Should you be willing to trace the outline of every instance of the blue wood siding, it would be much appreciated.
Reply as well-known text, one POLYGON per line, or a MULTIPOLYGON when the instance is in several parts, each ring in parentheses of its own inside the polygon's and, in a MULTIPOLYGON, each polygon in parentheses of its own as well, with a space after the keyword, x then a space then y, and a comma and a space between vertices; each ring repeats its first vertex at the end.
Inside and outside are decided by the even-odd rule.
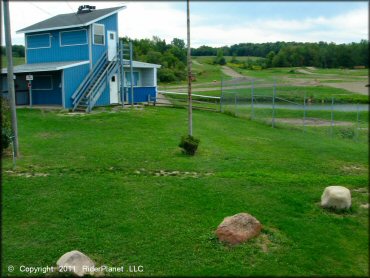
POLYGON ((62 46, 70 46, 86 44, 88 43, 88 39, 87 30, 85 29, 81 30, 77 30, 60 32, 61 47, 62 46))
POLYGON ((65 99, 65 108, 72 108, 72 101, 71 97, 82 81, 88 73, 90 68, 89 69, 89 64, 84 64, 86 65, 82 65, 70 68, 64 69, 64 80, 63 80, 65 99))
POLYGON ((51 40, 50 33, 41 33, 43 34, 27 35, 26 38, 26 42, 27 48, 32 48, 30 49, 37 48, 47 48, 51 47, 51 40))
POLYGON ((99 98, 97 102, 96 101, 96 106, 103 106, 110 105, 110 94, 109 79, 107 84, 108 84, 105 89, 101 96, 99 98))
MULTIPOLYGON (((116 31, 117 35, 118 35, 117 17, 117 13, 106 18, 96 22, 98 24, 104 24, 105 26, 105 44, 103 45, 98 45, 92 44, 92 61, 94 65, 96 62, 101 56, 108 48, 107 42, 108 40, 107 35, 107 31, 116 31)), ((91 32, 92 34, 93 36, 93 32, 91 32)))
POLYGON ((51 80, 51 84, 42 85, 41 87, 46 89, 32 89, 32 100, 33 104, 38 105, 62 105, 62 101, 61 78, 61 71, 54 71, 52 72, 38 73, 34 73, 34 81, 36 85, 40 81, 39 85, 41 85, 47 76, 50 76, 49 80, 51 80), (52 85, 51 89, 49 85, 52 85))
MULTIPOLYGON (((50 41, 51 39, 51 47, 49 48, 29 49, 27 44, 27 64, 38 63, 52 62, 65 61, 76 61, 89 60, 89 51, 88 44, 81 45, 65 46, 60 46, 60 31, 59 30, 47 32, 48 35, 51 34, 50 41)), ((26 35, 44 34, 44 36, 46 32, 36 33, 28 34, 26 35)), ((82 36, 86 36, 85 32, 78 32, 82 36)), ((71 31, 69 30, 60 30, 62 31, 71 31)), ((28 37, 26 38, 31 38, 34 36, 28 37)), ((28 39, 27 42, 28 45, 28 39)))
MULTIPOLYGON (((156 87, 134 87, 134 103, 146 102, 148 101, 148 97, 150 94, 152 102, 155 99, 156 95, 156 87)), ((125 92, 129 93, 128 94, 128 99, 129 103, 131 103, 131 88, 127 87, 125 87, 125 92)), ((127 94, 125 94, 125 101, 127 101, 126 96, 127 94)))

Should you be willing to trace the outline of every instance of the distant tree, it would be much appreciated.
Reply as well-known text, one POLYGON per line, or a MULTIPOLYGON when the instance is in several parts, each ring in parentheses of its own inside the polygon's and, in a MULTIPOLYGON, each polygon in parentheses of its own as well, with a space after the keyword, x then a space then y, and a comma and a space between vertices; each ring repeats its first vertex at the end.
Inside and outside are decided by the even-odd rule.
POLYGON ((180 50, 184 50, 185 48, 185 44, 184 40, 176 38, 174 38, 171 43, 174 46, 180 49, 180 50))
POLYGON ((271 67, 272 65, 273 58, 275 57, 275 53, 274 51, 270 51, 267 55, 266 57, 267 59, 267 67, 271 67))
POLYGON ((217 52, 217 56, 214 60, 214 64, 225 65, 226 63, 226 61, 223 55, 223 50, 221 49, 220 48, 217 52))
POLYGON ((151 50, 149 52, 148 50, 148 54, 147 52, 146 58, 144 58, 146 62, 151 63, 157 64, 161 64, 162 54, 160 52, 151 50))

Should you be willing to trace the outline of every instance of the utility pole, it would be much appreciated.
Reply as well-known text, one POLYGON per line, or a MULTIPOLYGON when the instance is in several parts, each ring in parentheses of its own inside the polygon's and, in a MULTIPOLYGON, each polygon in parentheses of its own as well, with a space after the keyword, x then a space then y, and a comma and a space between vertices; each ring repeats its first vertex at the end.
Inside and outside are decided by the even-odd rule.
POLYGON ((4 20, 5 38, 6 44, 7 66, 7 76, 8 90, 10 106, 11 114, 11 121, 13 133, 13 141, 14 155, 16 158, 19 154, 18 133, 17 120, 16 109, 15 96, 15 92, 13 74, 13 63, 12 54, 11 31, 10 27, 9 4, 9 0, 3 0, 4 16, 4 20))
POLYGON ((190 37, 190 9, 189 0, 187 0, 187 57, 188 77, 188 132, 192 137, 192 90, 191 86, 192 78, 192 63, 191 58, 190 37))

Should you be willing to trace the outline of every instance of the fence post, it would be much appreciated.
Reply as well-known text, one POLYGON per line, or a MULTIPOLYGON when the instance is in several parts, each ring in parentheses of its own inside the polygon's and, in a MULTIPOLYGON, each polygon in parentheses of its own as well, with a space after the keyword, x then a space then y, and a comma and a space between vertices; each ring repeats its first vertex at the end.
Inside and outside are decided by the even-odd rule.
POLYGON ((276 127, 275 126, 275 104, 276 88, 276 80, 274 80, 273 91, 272 106, 272 128, 276 127))
POLYGON ((357 108, 356 106, 357 113, 357 117, 356 132, 356 142, 358 142, 359 138, 359 115, 360 117, 359 112, 359 105, 357 102, 357 108))
POLYGON ((16 167, 16 156, 14 142, 14 138, 16 137, 12 136, 9 138, 11 139, 12 151, 13 165, 13 169, 17 168, 16 167))
POLYGON ((306 91, 304 94, 304 111, 303 126, 303 132, 307 131, 306 130, 306 91))
POLYGON ((222 114, 223 110, 222 108, 223 102, 222 104, 223 100, 223 77, 221 77, 221 89, 220 104, 220 111, 222 114))
POLYGON ((252 79, 251 84, 252 82, 251 87, 251 120, 255 119, 254 118, 254 79, 252 79))
POLYGON ((334 97, 332 97, 331 106, 331 126, 330 133, 331 137, 333 137, 333 133, 334 121, 334 97))

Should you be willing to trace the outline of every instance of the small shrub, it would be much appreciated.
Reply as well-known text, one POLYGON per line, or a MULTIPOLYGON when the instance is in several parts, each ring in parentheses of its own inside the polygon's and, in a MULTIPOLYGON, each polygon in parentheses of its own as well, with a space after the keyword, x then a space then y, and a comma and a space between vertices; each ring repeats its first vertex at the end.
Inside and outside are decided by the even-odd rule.
POLYGON ((340 128, 338 131, 339 136, 346 139, 353 139, 355 136, 356 135, 354 129, 352 128, 340 128))
POLYGON ((2 132, 1 143, 2 152, 9 147, 10 143, 11 143, 11 139, 10 134, 8 129, 4 128, 2 128, 2 132))
POLYGON ((236 117, 236 116, 235 112, 227 110, 223 112, 224 114, 229 116, 236 117))
POLYGON ((197 149, 200 142, 200 140, 190 135, 186 135, 188 136, 182 136, 181 141, 179 145, 180 148, 182 148, 184 153, 190 155, 194 155, 197 149))
POLYGON ((1 102, 1 127, 2 133, 1 142, 1 146, 2 152, 9 147, 9 146, 11 142, 11 126, 10 111, 10 107, 7 99, 2 97, 0 98, 1 102))

